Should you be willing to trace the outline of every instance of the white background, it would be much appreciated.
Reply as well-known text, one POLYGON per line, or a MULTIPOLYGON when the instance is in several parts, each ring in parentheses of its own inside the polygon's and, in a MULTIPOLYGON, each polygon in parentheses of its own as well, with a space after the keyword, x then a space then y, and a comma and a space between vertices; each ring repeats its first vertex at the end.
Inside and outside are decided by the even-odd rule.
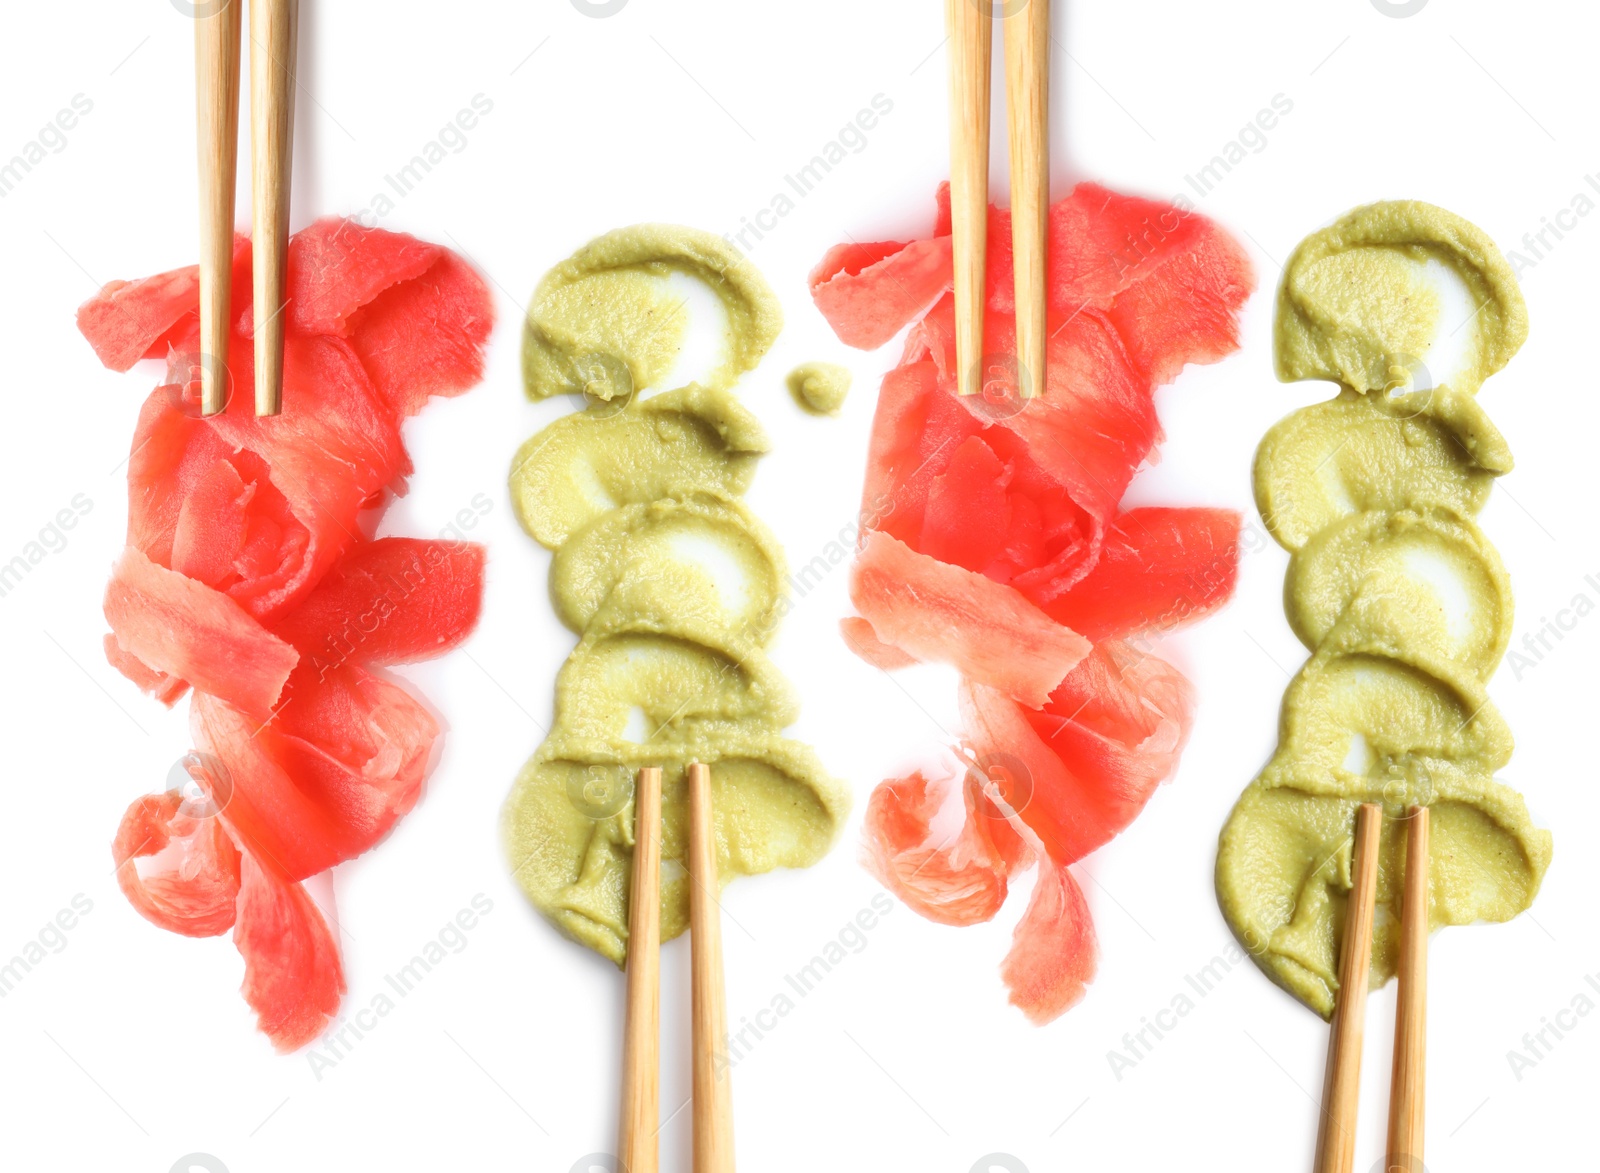
MULTIPOLYGON (((544 270, 600 231, 649 219, 733 232, 880 92, 894 111, 752 253, 784 300, 789 326, 741 392, 778 441, 748 498, 803 564, 853 516, 877 380, 898 349, 860 355, 837 344, 806 298, 805 274, 831 243, 926 235, 947 158, 942 10, 936 0, 785 4, 636 0, 602 20, 568 3, 304 2, 293 220, 358 211, 477 93, 495 104, 468 139, 382 222, 465 251, 492 278, 499 314, 485 385, 407 424, 417 475, 384 531, 433 536, 479 492, 494 506, 476 532, 491 548, 485 622, 461 654, 404 672, 449 720, 447 747, 421 803, 384 844, 334 877, 353 1010, 481 892, 494 911, 376 1030, 318 1078, 305 1055, 275 1056, 237 993, 243 965, 227 938, 197 942, 155 930, 116 891, 108 842, 128 801, 158 788, 188 743, 183 712, 165 713, 103 663, 100 593, 123 536, 127 439, 155 369, 106 373, 73 329, 73 309, 102 283, 192 262, 196 251, 191 24, 166 0, 8 5, 0 88, 0 160, 18 151, 79 92, 94 108, 0 204, 0 315, 10 370, 0 476, 0 561, 10 560, 77 493, 94 503, 68 542, 0 601, 7 764, 0 956, 11 956, 80 892, 94 909, 0 1004, 0 1164, 12 1169, 165 1171, 194 1151, 231 1170, 567 1169, 613 1144, 622 982, 614 967, 566 942, 527 908, 509 882, 495 839, 498 805, 549 716, 553 676, 571 644, 545 597, 546 556, 515 527, 503 479, 516 444, 570 406, 522 399, 517 362, 519 308, 544 270), (849 362, 858 383, 841 419, 807 418, 785 396, 782 373, 810 358, 849 362)), ((1199 686, 1199 720, 1180 770, 1127 833, 1081 866, 1104 957, 1083 1004, 1042 1030, 1008 1007, 996 969, 1027 894, 1019 889, 993 925, 952 930, 897 908, 734 1072, 738 1144, 744 1170, 970 1170, 985 1153, 1010 1154, 1002 1169, 1308 1169, 1327 1030, 1248 965, 1234 970, 1148 1057, 1116 1079, 1106 1056, 1228 943, 1211 885, 1215 838, 1236 796, 1272 750, 1280 693, 1303 654, 1281 616, 1282 552, 1264 541, 1248 495, 1252 450, 1272 422, 1329 389, 1273 381, 1268 330, 1279 264, 1302 236, 1353 205, 1384 197, 1425 198, 1468 216, 1508 248, 1570 202, 1598 167, 1589 6, 1437 1, 1401 20, 1363 0, 1080 3, 1056 6, 1052 140, 1057 194, 1083 176, 1146 195, 1171 196, 1280 92, 1294 110, 1198 207, 1241 237, 1260 271, 1239 354, 1159 392, 1167 443, 1131 500, 1234 506, 1254 522, 1236 601, 1165 648, 1199 686)), ((1520 680, 1504 665, 1491 688, 1520 746, 1505 776, 1555 836, 1555 860, 1533 913, 1505 926, 1450 929, 1433 941, 1428 1165, 1435 1170, 1574 1169, 1590 1158, 1600 1019, 1591 1015, 1518 1080, 1506 1056, 1600 971, 1592 669, 1600 620, 1586 619, 1520 680)), ((856 790, 858 816, 818 868, 738 883, 727 893, 727 981, 733 1022, 759 1009, 880 890, 858 865, 859 811, 873 783, 944 741, 954 710, 952 675, 924 668, 891 680, 853 659, 835 633, 847 584, 838 571, 794 609, 774 651, 806 702, 796 731, 856 790)), ((1480 520, 1512 572, 1520 602, 1514 646, 1580 593, 1599 601, 1592 354, 1600 216, 1590 216, 1522 275, 1533 324, 1528 346, 1480 395, 1518 458, 1480 520)), ((1359 1170, 1381 1155, 1393 987, 1371 998, 1359 1170)), ((665 954, 665 1110, 687 1094, 687 942, 665 954)), ((664 1127, 664 1168, 688 1169, 688 1112, 664 1127)))

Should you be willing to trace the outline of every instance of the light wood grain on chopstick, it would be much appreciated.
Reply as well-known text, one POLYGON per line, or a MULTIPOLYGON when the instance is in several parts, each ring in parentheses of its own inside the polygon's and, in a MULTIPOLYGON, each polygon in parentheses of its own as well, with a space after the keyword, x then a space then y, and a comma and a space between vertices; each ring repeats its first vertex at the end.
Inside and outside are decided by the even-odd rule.
POLYGON ((1390 1100, 1386 1169, 1402 1173, 1422 1173, 1424 1156, 1427 960, 1430 919, 1430 813, 1427 807, 1414 807, 1408 812, 1400 953, 1398 963, 1398 996, 1390 1100))
POLYGON ((1349 894, 1339 960, 1339 983, 1332 1020, 1314 1173, 1352 1173, 1361 1063, 1378 871, 1382 808, 1366 803, 1357 809, 1352 864, 1352 887, 1349 894))
POLYGON ((1023 398, 1042 393, 1046 368, 1046 244, 1049 183, 1048 133, 1048 76, 1049 0, 1023 0, 1021 7, 1005 15, 1003 22, 1010 153, 1017 350, 1017 384, 1023 398))
POLYGON ((946 0, 950 71, 951 188, 954 310, 958 392, 964 395, 980 391, 983 350, 990 112, 990 62, 992 47, 992 18, 987 0, 946 0))
POLYGON ((618 1159, 629 1173, 658 1173, 659 1087, 659 1055, 661 783, 661 768, 647 767, 639 771, 635 792, 633 865, 630 891, 626 981, 626 1001, 618 1159))
POLYGON ((735 1173, 730 1074, 727 1062, 718 1060, 725 1050, 727 1034, 717 860, 710 768, 697 762, 688 767, 690 821, 689 852, 692 973, 693 1093, 693 1173, 735 1173))
POLYGON ((277 415, 281 409, 287 248, 290 198, 298 0, 251 0, 251 122, 253 217, 254 384, 256 415, 277 415))
POLYGON ((223 410, 227 398, 236 174, 242 0, 225 0, 220 9, 202 5, 195 15, 196 95, 200 230, 199 300, 199 335, 202 414, 211 415, 223 410))

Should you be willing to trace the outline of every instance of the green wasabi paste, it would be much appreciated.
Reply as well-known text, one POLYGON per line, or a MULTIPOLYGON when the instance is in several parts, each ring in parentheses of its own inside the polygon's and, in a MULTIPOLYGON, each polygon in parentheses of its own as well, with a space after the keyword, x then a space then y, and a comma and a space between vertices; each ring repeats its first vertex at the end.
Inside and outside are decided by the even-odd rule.
POLYGON ((644 764, 663 767, 662 936, 670 939, 688 926, 686 766, 695 761, 711 764, 719 879, 811 864, 826 854, 848 810, 848 794, 809 748, 782 735, 797 713, 796 700, 764 651, 788 605, 783 554, 775 538, 740 500, 770 443, 759 423, 731 394, 733 381, 759 363, 782 326, 778 303, 758 271, 718 236, 685 228, 650 224, 611 232, 579 250, 543 278, 528 309, 522 369, 530 398, 582 393, 588 404, 529 438, 512 461, 511 492, 517 515, 528 534, 554 552, 549 586, 556 613, 580 638, 557 678, 554 726, 517 777, 501 816, 504 848, 518 884, 536 908, 573 939, 622 964, 625 958, 634 824, 632 779, 644 764), (672 367, 688 329, 687 315, 665 279, 680 272, 704 283, 720 298, 728 321, 724 359, 701 383, 647 395, 672 367))
POLYGON ((809 362, 796 367, 786 379, 791 393, 797 404, 810 413, 820 415, 835 415, 841 410, 851 385, 851 373, 848 368, 835 364, 823 362, 809 362))
POLYGON ((1526 310, 1508 265, 1483 231, 1443 209, 1407 200, 1363 207, 1300 243, 1285 270, 1276 323, 1276 359, 1280 379, 1333 379, 1341 388, 1334 399, 1295 412, 1270 430, 1256 454, 1255 497, 1268 530, 1292 555, 1284 593, 1288 621, 1311 655, 1284 695, 1277 752, 1241 797, 1221 835, 1216 873, 1219 903, 1233 931, 1271 978, 1326 1018, 1333 1010, 1342 927, 1351 879, 1352 829, 1357 805, 1381 802, 1385 811, 1370 982, 1379 986, 1395 973, 1405 867, 1403 819, 1414 805, 1431 808, 1430 926, 1511 919, 1531 905, 1551 857, 1550 835, 1534 827, 1521 796, 1494 777, 1512 756, 1512 735, 1485 691, 1510 637, 1513 599, 1505 567, 1474 520, 1497 478, 1513 467, 1509 447, 1473 397, 1485 379, 1507 363, 1526 337, 1526 310), (1427 271, 1430 260, 1458 275, 1477 307, 1464 360, 1447 385, 1419 389, 1412 376, 1441 326, 1440 297, 1427 271))

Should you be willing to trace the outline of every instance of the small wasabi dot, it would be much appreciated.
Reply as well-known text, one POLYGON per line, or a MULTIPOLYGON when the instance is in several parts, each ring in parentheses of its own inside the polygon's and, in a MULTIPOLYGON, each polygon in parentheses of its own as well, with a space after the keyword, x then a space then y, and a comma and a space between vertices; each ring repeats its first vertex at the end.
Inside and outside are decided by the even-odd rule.
POLYGON ((788 376, 787 383, 792 395, 801 407, 812 414, 827 415, 837 414, 843 405, 851 384, 851 372, 846 368, 836 364, 821 362, 810 362, 796 367, 788 376))

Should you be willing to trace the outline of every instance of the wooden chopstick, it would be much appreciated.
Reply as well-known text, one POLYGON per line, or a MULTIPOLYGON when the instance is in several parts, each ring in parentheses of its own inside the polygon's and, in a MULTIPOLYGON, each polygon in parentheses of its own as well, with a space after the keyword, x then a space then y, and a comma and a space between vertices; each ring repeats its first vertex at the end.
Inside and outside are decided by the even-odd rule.
POLYGON ((990 111, 990 63, 992 47, 992 18, 987 4, 972 0, 946 0, 947 29, 950 41, 951 200, 955 329, 958 394, 967 395, 980 391, 983 353, 990 111))
POLYGON ((1357 809, 1352 867, 1352 887, 1349 895, 1339 961, 1339 984, 1330 1029, 1330 1040, 1314 1167, 1315 1173, 1350 1173, 1353 1166, 1361 1059, 1377 886, 1382 807, 1368 802, 1357 809))
POLYGON ((661 768, 647 766, 638 772, 635 795, 633 867, 630 894, 621 1108, 618 1156, 621 1168, 633 1173, 657 1173, 659 1116, 659 990, 661 808, 661 768))
POLYGON ((253 225, 254 384, 257 416, 276 415, 281 411, 287 250, 289 217, 298 0, 251 0, 251 120, 253 225))
MULTIPOLYGON (((659 1119, 661 768, 648 766, 639 771, 635 794, 633 867, 630 894, 621 1108, 618 1155, 619 1167, 631 1173, 657 1173, 659 1165, 659 1119)), ((730 1075, 720 1062, 727 1034, 718 892, 718 873, 709 766, 694 762, 688 769, 693 1065, 693 1148, 695 1173, 734 1173, 730 1075)))
POLYGON ((714 832, 710 767, 696 762, 688 767, 690 823, 689 846, 693 1043, 693 1173, 735 1173, 730 1076, 726 1063, 718 1063, 727 1035, 716 844, 714 832))
POLYGON ((1048 125, 1049 0, 1022 0, 1021 7, 1003 16, 1011 175, 1014 285, 1016 309, 1016 379, 1020 395, 1027 399, 1043 391, 1046 368, 1046 244, 1049 186, 1048 125))
POLYGON ((1423 1172, 1425 1103, 1427 954, 1430 924, 1430 815, 1428 807, 1411 807, 1407 818, 1406 868, 1402 902, 1401 944, 1398 965, 1398 996, 1390 1100, 1386 1169, 1403 1173, 1423 1172))
POLYGON ((214 415, 225 408, 229 387, 228 359, 231 330, 231 301, 242 0, 227 0, 219 7, 200 5, 195 14, 196 79, 200 241, 199 290, 199 336, 202 415, 214 415))
MULTIPOLYGON (((1013 269, 1016 304, 1016 387, 1024 399, 1041 393, 1045 384, 1047 337, 1046 314, 1046 259, 1049 180, 1048 135, 1048 78, 1049 0, 1021 0, 1021 5, 1003 16, 1012 190, 1013 269)), ((983 391, 984 339, 992 22, 988 3, 977 0, 947 0, 946 14, 950 45, 951 198, 954 300, 958 394, 967 395, 983 391)))

